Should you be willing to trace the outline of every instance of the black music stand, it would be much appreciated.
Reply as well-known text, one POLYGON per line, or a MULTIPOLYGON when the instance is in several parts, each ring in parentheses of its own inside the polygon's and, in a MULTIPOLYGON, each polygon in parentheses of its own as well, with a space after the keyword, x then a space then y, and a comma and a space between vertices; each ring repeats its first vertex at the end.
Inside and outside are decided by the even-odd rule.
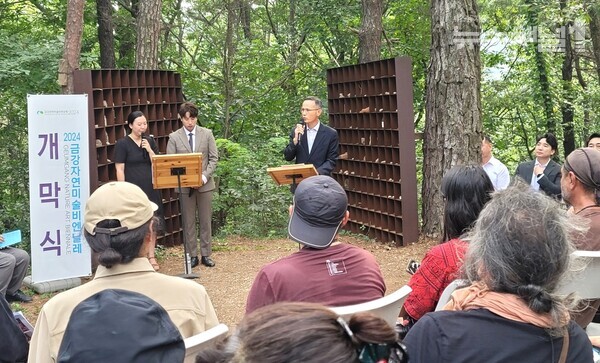
MULTIPOLYGON (((152 155, 152 176, 153 188, 158 189, 177 188, 181 196, 181 187, 192 187, 196 188, 202 186, 202 153, 189 153, 187 154, 152 155)), ((196 274, 192 273, 191 268, 188 263, 188 254, 184 236, 183 244, 184 246, 184 259, 185 273, 177 276, 185 278, 194 279, 200 277, 196 274)), ((179 200, 179 210, 181 215, 184 214, 179 200)))

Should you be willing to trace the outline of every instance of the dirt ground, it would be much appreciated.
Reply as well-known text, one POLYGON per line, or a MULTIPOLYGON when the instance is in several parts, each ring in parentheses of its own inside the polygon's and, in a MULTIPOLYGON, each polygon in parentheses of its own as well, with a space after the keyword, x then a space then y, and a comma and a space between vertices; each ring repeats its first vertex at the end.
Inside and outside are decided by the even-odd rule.
MULTIPOLYGON (((213 240, 213 258, 216 264, 212 269, 202 266, 194 268, 194 273, 199 274, 199 278, 193 280, 205 286, 212 301, 220 321, 231 327, 235 326, 241 319, 244 313, 246 297, 256 274, 263 265, 276 260, 297 250, 299 246, 288 239, 270 240, 253 240, 242 238, 230 238, 223 240, 213 240)), ((415 244, 405 247, 392 247, 388 245, 354 236, 344 236, 339 237, 341 241, 359 246, 373 253, 380 265, 387 287, 387 293, 391 293, 404 285, 410 277, 405 269, 409 261, 413 259, 420 261, 427 250, 438 242, 424 239, 415 244)), ((159 263, 161 267, 160 272, 171 275, 177 275, 184 272, 183 255, 182 246, 166 248, 157 253, 159 263)), ((46 294, 40 295, 34 294, 32 303, 24 304, 12 304, 13 310, 22 310, 30 322, 34 324, 41 307, 53 294, 46 294)), ((32 293, 25 288, 25 292, 32 293)))

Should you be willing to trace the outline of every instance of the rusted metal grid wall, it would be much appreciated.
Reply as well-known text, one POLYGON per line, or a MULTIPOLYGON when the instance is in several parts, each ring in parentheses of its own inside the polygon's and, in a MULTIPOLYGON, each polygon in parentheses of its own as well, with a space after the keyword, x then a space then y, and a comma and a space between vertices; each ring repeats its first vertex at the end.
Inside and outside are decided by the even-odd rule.
MULTIPOLYGON (((179 105, 183 102, 183 98, 180 74, 171 71, 149 70, 84 70, 76 71, 74 75, 75 93, 84 93, 89 95, 88 102, 90 145, 90 191, 92 192, 104 183, 116 180, 116 171, 114 163, 115 142, 128 134, 127 117, 131 111, 141 110, 148 119, 148 134, 153 135, 158 145, 160 153, 165 153, 169 134, 181 127, 177 114, 179 105)), ((166 225, 166 234, 157 241, 161 244, 172 245, 182 243, 183 239, 177 196, 173 189, 162 189, 161 193, 166 225)))
POLYGON ((346 190, 349 200, 350 220, 346 228, 357 233, 362 233, 383 242, 392 242, 399 246, 418 241, 416 170, 411 63, 410 58, 400 57, 385 60, 331 69, 327 71, 329 122, 338 132, 340 143, 340 158, 332 175, 346 190))

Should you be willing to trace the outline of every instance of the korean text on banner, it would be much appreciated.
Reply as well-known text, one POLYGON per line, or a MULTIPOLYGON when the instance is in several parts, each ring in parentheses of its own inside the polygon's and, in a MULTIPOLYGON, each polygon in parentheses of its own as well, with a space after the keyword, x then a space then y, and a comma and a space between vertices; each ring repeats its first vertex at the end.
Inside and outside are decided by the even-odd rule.
POLYGON ((87 275, 91 275, 91 256, 89 246, 85 243, 82 231, 83 225, 83 213, 89 193, 89 164, 88 99, 87 95, 28 95, 29 159, 30 185, 30 219, 31 235, 32 279, 34 283, 87 275))

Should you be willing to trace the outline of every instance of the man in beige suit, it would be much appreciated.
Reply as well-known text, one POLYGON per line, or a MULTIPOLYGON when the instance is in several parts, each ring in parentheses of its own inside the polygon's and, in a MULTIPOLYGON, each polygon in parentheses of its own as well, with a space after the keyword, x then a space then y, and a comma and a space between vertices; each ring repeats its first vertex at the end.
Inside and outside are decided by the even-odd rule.
POLYGON ((205 266, 212 267, 216 264, 211 258, 211 230, 212 208, 212 196, 215 184, 212 176, 216 168, 218 157, 218 152, 212 131, 206 128, 197 125, 198 109, 194 104, 187 102, 182 104, 179 110, 179 117, 182 123, 183 127, 169 135, 169 140, 167 146, 167 154, 201 152, 203 156, 202 175, 203 185, 199 188, 182 188, 182 193, 179 197, 183 215, 184 242, 187 250, 191 257, 191 264, 193 268, 201 262, 205 266), (201 261, 198 257, 197 236, 195 222, 196 211, 197 209, 200 231, 201 261))

